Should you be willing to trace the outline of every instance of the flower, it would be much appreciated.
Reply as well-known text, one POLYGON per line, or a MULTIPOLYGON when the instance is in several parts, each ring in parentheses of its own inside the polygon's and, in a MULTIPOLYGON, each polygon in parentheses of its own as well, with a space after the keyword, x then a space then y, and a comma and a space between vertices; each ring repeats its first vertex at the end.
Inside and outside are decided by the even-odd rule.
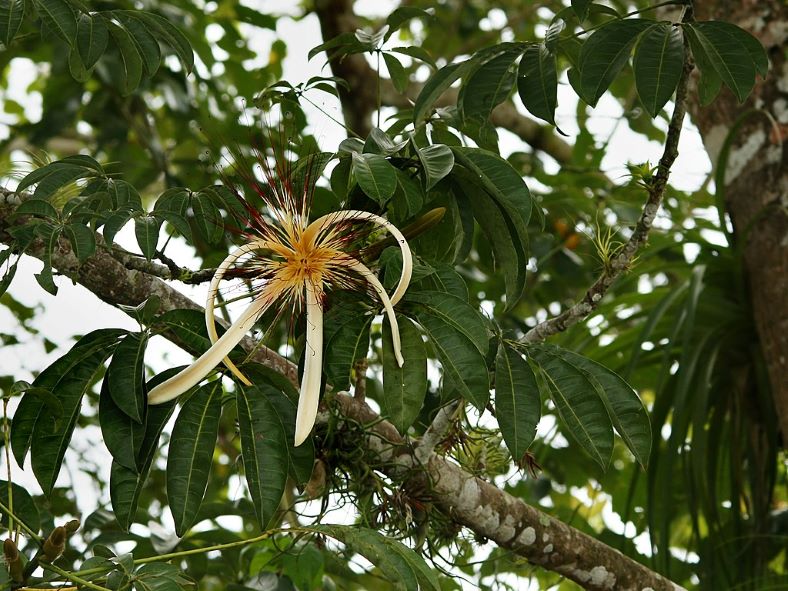
POLYGON ((311 190, 308 178, 300 194, 296 194, 288 172, 277 162, 275 175, 265 158, 260 158, 267 182, 267 188, 251 177, 247 177, 268 206, 270 221, 243 199, 248 228, 244 233, 249 240, 229 254, 217 269, 211 281, 205 308, 206 325, 212 346, 187 368, 152 389, 147 396, 150 404, 159 404, 175 398, 195 385, 221 362, 245 385, 252 384, 227 356, 268 308, 276 304, 283 308, 289 305, 306 312, 306 355, 296 418, 295 445, 299 445, 309 436, 316 417, 321 383, 323 338, 323 296, 327 287, 358 287, 360 277, 381 300, 391 326, 394 352, 399 366, 403 365, 398 327, 393 307, 404 295, 412 275, 412 256, 404 235, 385 218, 366 211, 344 210, 328 214, 308 223, 311 190), (359 235, 350 230, 357 223, 371 223, 387 230, 396 240, 402 252, 402 272, 397 286, 390 296, 372 271, 349 250, 359 235), (219 339, 214 318, 215 299, 221 280, 243 258, 242 267, 234 269, 238 275, 260 280, 254 291, 252 302, 219 339))

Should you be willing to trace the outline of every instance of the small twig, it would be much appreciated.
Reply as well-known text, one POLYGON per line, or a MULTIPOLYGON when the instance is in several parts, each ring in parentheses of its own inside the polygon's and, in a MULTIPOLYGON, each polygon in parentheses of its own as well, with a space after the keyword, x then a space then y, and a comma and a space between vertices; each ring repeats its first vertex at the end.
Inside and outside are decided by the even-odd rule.
POLYGON ((437 445, 443 440, 452 424, 460 407, 460 401, 456 400, 439 409, 431 424, 422 437, 415 449, 415 456, 422 464, 426 463, 437 445))
POLYGON ((361 402, 365 402, 366 388, 366 372, 368 368, 368 362, 367 358, 360 358, 354 362, 353 368, 355 373, 354 393, 354 397, 361 402))
POLYGON ((72 581, 82 587, 86 587, 95 591, 110 591, 108 588, 92 583, 74 574, 51 563, 40 562, 40 565, 43 569, 52 571, 60 575, 66 579, 72 581))
MULTIPOLYGON (((689 76, 694 67, 688 50, 683 69, 677 88, 675 107, 668 129, 665 147, 652 183, 647 187, 648 196, 640 217, 630 239, 580 300, 559 315, 538 324, 532 328, 521 338, 521 342, 528 343, 540 342, 551 336, 564 331, 587 317, 599 304, 610 287, 619 276, 630 268, 637 252, 645 244, 666 192, 670 170, 678 155, 678 144, 685 115, 689 76)), ((689 18, 690 10, 684 17, 689 18)))

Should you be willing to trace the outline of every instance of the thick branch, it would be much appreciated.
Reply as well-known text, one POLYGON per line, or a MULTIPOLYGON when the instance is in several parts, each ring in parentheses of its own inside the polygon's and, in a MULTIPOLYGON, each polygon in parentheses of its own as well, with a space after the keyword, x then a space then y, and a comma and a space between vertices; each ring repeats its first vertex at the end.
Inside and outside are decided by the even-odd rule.
MULTIPOLYGON (((340 393, 334 399, 341 413, 353 422, 367 426, 368 456, 373 466, 390 476, 417 486, 429 486, 439 508, 461 525, 542 567, 557 572, 587 589, 652 589, 656 591, 678 589, 673 583, 614 549, 545 514, 490 484, 473 476, 434 452, 417 458, 413 441, 401 436, 392 424, 383 419, 361 400, 340 393)), ((51 263, 59 272, 77 282, 111 305, 136 306, 154 294, 160 297, 162 312, 181 308, 201 310, 199 306, 158 278, 125 266, 107 252, 101 249, 81 266, 66 240, 61 239, 51 256, 51 263)), ((298 379, 296 366, 276 353, 246 338, 241 345, 249 351, 254 351, 254 359, 283 374, 296 384, 298 379)), ((7 229, 11 223, 9 217, 16 205, 0 204, 0 241, 11 244, 7 229)), ((27 254, 40 258, 44 255, 42 244, 34 244, 27 254)), ((183 346, 174 334, 163 333, 165 337, 183 346)), ((196 355, 202 351, 189 351, 196 355)))
POLYGON ((686 103, 689 77, 694 67, 689 56, 686 61, 677 87, 675 108, 670 122, 663 154, 660 160, 657 172, 648 188, 648 197, 636 226, 630 238, 621 250, 606 266, 605 270, 579 301, 557 316, 538 324, 527 332, 522 339, 523 342, 538 342, 563 331, 584 319, 595 310, 608 290, 618 277, 630 268, 637 253, 646 242, 660 207, 666 191, 671 168, 678 155, 678 145, 686 112, 686 103))

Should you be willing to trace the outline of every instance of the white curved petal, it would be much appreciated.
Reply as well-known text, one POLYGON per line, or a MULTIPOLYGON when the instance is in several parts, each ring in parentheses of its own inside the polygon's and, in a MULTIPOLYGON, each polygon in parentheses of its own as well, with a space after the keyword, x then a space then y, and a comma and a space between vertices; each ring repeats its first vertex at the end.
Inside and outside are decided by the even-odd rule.
MULTIPOLYGON (((215 306, 215 299, 218 292, 220 282, 223 278, 225 273, 236 260, 245 254, 266 246, 265 241, 259 240, 243 245, 231 252, 218 267, 210 282, 208 294, 205 307, 205 318, 207 331, 212 344, 218 341, 214 312, 215 306)), ((244 384, 248 386, 252 385, 250 381, 246 377, 227 356, 223 360, 225 366, 244 384)))
POLYGON ((401 250, 403 259, 401 276, 397 286, 390 297, 392 306, 397 304, 406 292, 412 275, 412 254, 406 239, 397 227, 383 217, 368 212, 356 210, 344 210, 321 216, 309 226, 318 228, 318 232, 324 228, 338 222, 351 220, 358 221, 368 221, 385 228, 396 240, 401 250))
POLYGON ((188 367, 181 372, 153 388, 148 394, 148 400, 150 404, 159 404, 175 398, 199 382, 237 345, 270 303, 266 298, 259 298, 250 304, 240 317, 234 322, 216 343, 188 367))
POLYGON ((404 359, 401 353, 401 342, 398 324, 393 307, 393 304, 386 292, 383 286, 372 271, 361 262, 355 261, 350 267, 365 278, 375 290, 381 299, 391 327, 393 347, 395 357, 399 366, 402 367, 404 363, 404 359))
POLYGON ((306 282, 306 337, 304 371, 301 384, 297 412, 295 431, 294 445, 297 446, 304 442, 311 432, 317 414, 322 374, 323 324, 323 313, 315 287, 310 282, 306 282))

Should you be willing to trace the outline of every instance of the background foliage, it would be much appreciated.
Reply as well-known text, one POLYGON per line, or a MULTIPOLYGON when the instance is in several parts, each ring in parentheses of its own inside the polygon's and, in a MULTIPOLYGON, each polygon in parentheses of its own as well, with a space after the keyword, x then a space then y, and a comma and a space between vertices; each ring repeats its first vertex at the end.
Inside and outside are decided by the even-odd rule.
MULTIPOLYGON (((3 304, 20 323, 1 338, 12 348, 37 314, 6 291, 17 269, 17 253, 41 239, 50 252, 64 237, 82 263, 126 233, 138 269, 157 259, 186 284, 206 279, 174 261, 188 244, 205 270, 217 266, 235 242, 227 223, 235 206, 229 186, 243 187, 243 171, 267 141, 300 138, 284 145, 296 176, 308 161, 326 172, 315 190, 313 216, 342 206, 381 212, 401 228, 411 228, 417 261, 413 286, 399 308, 406 367, 393 363, 387 330, 353 294, 332 292, 327 303, 325 375, 335 389, 363 389, 399 431, 421 436, 442 404, 464 398, 438 448, 464 468, 683 584, 713 589, 785 584, 785 464, 738 254, 707 182, 691 195, 671 188, 648 244, 587 321, 540 345, 520 341, 538 321, 567 309, 618 257, 655 182, 655 163, 629 162, 629 177, 610 179, 599 170, 609 147, 586 126, 592 108, 609 89, 623 110, 620 126, 664 143, 672 96, 689 49, 701 74, 700 99, 709 104, 723 86, 742 101, 769 66, 757 41, 725 22, 671 24, 655 19, 642 3, 478 2, 408 3, 385 19, 358 18, 361 29, 326 40, 309 57, 337 64, 361 54, 378 73, 370 111, 382 106, 373 129, 350 128, 339 146, 326 146, 314 136, 320 117, 337 118, 318 97, 366 92, 329 73, 306 80, 281 80, 290 40, 274 37, 266 59, 254 53, 246 40, 290 18, 232 2, 82 2, 62 0, 8 0, 0 4, 1 82, 7 92, 13 61, 38 73, 24 92, 40 97, 43 115, 34 121, 23 105, 4 96, 5 115, 12 120, 0 163, 32 197, 15 209, 14 248, 1 251, 3 304), (501 102, 514 100, 535 118, 554 125, 559 80, 581 96, 574 114, 579 131, 561 162, 523 143, 512 152, 490 112, 501 102), (31 153, 38 167, 28 175, 18 172, 19 149, 31 153), (409 91, 412 105, 396 99, 409 91)), ((42 496, 13 486, 14 514, 44 536, 79 512, 73 483, 58 478, 64 457, 95 482, 99 501, 57 564, 111 588, 178 588, 198 582, 202 589, 308 588, 459 588, 458 574, 485 588, 519 585, 514 577, 532 577, 540 588, 573 585, 469 534, 433 505, 427 491, 409 489, 373 470, 358 443, 361 425, 348 425, 331 410, 306 447, 291 447, 295 389, 263 366, 249 369, 257 384, 249 390, 208 382, 189 396, 171 427, 174 404, 146 407, 145 392, 168 375, 146 369, 144 353, 153 336, 168 329, 198 352, 209 346, 200 315, 183 309, 161 313, 154 299, 136 311, 138 330, 107 328, 81 336, 29 384, 5 366, 0 383, 14 413, 5 444, 21 467, 28 452, 42 496), (69 449, 71 437, 95 437, 97 427, 113 460, 110 470, 69 449), (224 544, 221 553, 180 554, 174 565, 139 562, 141 557, 224 544), (345 507, 356 526, 327 524, 345 507), (375 567, 351 568, 349 557, 362 556, 375 567)), ((267 334, 266 344, 299 362, 303 325, 282 319, 267 334)), ((378 261, 384 285, 392 286, 402 263, 395 250, 369 239, 367 257, 378 261)), ((37 282, 54 296, 58 289, 46 255, 37 282)), ((326 6, 305 4, 296 19, 315 18, 326 6)), ((29 533, 19 548, 31 559, 37 538, 29 533)), ((7 504, 9 485, 2 483, 0 500, 7 504)))

